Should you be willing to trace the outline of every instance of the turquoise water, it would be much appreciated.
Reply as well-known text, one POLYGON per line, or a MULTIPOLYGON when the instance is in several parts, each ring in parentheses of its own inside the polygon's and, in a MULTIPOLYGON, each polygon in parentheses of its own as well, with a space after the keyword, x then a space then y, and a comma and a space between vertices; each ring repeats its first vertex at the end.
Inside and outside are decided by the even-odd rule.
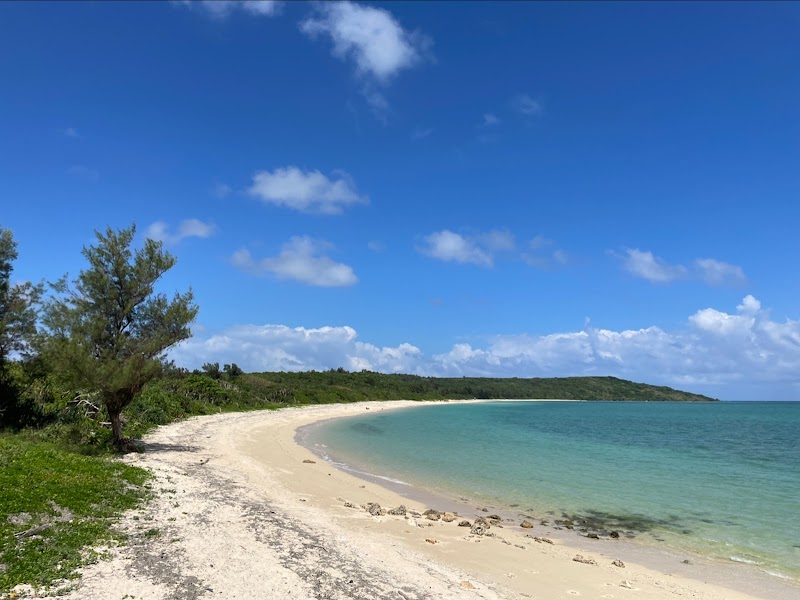
POLYGON ((475 501, 533 509, 538 516, 552 515, 550 519, 586 519, 590 529, 619 531, 623 537, 676 550, 686 550, 710 557, 753 564, 774 575, 800 580, 800 403, 686 403, 530 402, 439 404, 385 412, 372 411, 360 416, 323 422, 308 431, 308 443, 323 448, 331 458, 363 471, 408 483, 449 497, 466 496, 475 501))

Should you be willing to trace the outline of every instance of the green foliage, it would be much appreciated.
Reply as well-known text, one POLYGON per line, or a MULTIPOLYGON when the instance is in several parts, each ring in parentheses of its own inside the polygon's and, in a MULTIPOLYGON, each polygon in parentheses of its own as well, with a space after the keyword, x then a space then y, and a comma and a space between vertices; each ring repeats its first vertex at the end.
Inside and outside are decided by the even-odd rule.
POLYGON ((65 278, 52 286, 58 295, 46 304, 43 322, 49 335, 43 339, 42 351, 56 372, 74 389, 93 393, 107 411, 117 445, 124 443, 120 414, 147 382, 158 376, 163 366, 162 359, 164 351, 191 335, 189 325, 198 313, 191 290, 184 294, 176 294, 172 300, 154 291, 155 284, 175 263, 175 258, 163 250, 159 242, 146 239, 144 247, 133 252, 131 248, 135 232, 135 226, 117 231, 108 228, 105 233, 96 232, 97 243, 82 250, 89 265, 70 286, 65 278))
POLYGON ((119 535, 112 532, 109 527, 123 511, 134 507, 145 495, 144 484, 149 476, 146 471, 104 458, 82 456, 44 442, 35 443, 20 435, 2 435, 0 439, 0 559, 0 594, 21 583, 43 586, 51 585, 55 580, 74 578, 76 567, 98 558, 95 553, 87 548, 118 539, 119 535), (42 532, 19 539, 14 536, 41 525, 49 525, 42 532))
POLYGON ((43 292, 42 284, 34 285, 28 282, 11 286, 10 279, 13 269, 12 263, 18 257, 17 246, 11 231, 0 226, 0 367, 8 359, 10 352, 23 352, 27 350, 30 340, 36 331, 37 306, 43 292))

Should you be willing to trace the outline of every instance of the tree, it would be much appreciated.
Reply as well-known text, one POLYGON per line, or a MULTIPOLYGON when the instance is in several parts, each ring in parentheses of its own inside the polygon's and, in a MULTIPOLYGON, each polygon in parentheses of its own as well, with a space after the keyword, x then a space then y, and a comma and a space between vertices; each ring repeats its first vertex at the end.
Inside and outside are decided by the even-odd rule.
POLYGON ((93 392, 105 408, 110 421, 115 444, 124 450, 126 443, 122 429, 121 413, 132 401, 145 384, 161 372, 165 350, 191 336, 190 326, 198 312, 191 289, 183 294, 176 293, 172 299, 154 290, 155 283, 176 263, 176 259, 162 248, 162 243, 147 239, 143 247, 133 252, 131 248, 135 233, 135 224, 128 228, 115 231, 109 227, 104 234, 95 230, 96 244, 82 249, 88 265, 70 285, 66 276, 51 286, 56 294, 45 306, 43 322, 50 335, 44 341, 45 354, 55 369, 76 388, 93 392))
POLYGON ((202 366, 202 370, 204 374, 205 374, 213 379, 221 379, 221 372, 219 362, 216 363, 206 363, 202 366))
POLYGON ((0 227, 0 368, 12 352, 25 352, 28 348, 32 336, 36 333, 37 307, 44 289, 41 284, 35 285, 28 282, 11 285, 12 262, 18 257, 17 245, 10 230, 0 227))
POLYGON ((227 374, 228 378, 232 380, 238 377, 244 373, 242 369, 235 363, 230 364, 225 364, 223 368, 224 373, 227 374))

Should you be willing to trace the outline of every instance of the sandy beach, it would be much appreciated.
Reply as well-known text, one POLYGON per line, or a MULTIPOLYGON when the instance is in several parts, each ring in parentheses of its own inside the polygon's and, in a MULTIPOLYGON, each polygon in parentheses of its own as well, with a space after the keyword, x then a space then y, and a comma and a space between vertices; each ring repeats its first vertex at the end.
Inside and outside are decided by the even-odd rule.
POLYGON ((727 588, 675 572, 667 573, 626 561, 622 567, 613 562, 619 558, 608 543, 589 550, 558 540, 552 544, 534 539, 545 536, 539 527, 520 529, 517 521, 490 528, 491 535, 475 535, 457 523, 484 515, 476 509, 449 522, 428 520, 422 513, 430 507, 333 467, 294 441, 298 428, 320 420, 357 414, 367 410, 390 410, 420 403, 402 401, 332 405, 199 417, 162 427, 146 437, 147 452, 126 457, 126 461, 153 471, 154 498, 144 508, 127 515, 119 526, 130 535, 128 545, 109 550, 111 558, 86 567, 78 588, 66 597, 76 599, 154 599, 229 598, 243 599, 380 598, 412 599, 433 598, 560 598, 742 600, 753 598, 800 597, 786 585, 759 593, 730 582, 727 588), (404 517, 365 511, 368 502, 388 510, 404 504, 409 512, 404 517))

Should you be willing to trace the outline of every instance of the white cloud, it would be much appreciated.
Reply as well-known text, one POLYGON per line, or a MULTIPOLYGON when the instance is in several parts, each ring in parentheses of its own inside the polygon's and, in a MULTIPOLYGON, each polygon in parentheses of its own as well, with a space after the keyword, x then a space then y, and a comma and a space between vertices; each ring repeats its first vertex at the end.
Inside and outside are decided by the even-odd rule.
POLYGON ((559 248, 553 248, 555 242, 541 235, 538 235, 530 240, 529 245, 530 251, 522 253, 522 259, 531 266, 539 268, 546 269, 553 267, 566 265, 569 261, 569 256, 565 251, 559 248))
POLYGON ((495 115, 491 113, 486 113, 483 115, 483 119, 482 126, 488 127, 496 125, 500 123, 500 119, 495 115))
POLYGON ((423 244, 417 249, 423 254, 443 261, 473 264, 489 267, 493 266, 495 253, 514 249, 514 238, 510 233, 504 230, 494 230, 473 236, 466 236, 447 230, 442 230, 431 234, 423 238, 423 244))
POLYGON ((692 269, 682 265, 670 265, 662 259, 653 255, 652 252, 629 248, 625 250, 626 255, 622 257, 624 269, 633 275, 655 283, 668 283, 680 279, 699 279, 712 286, 733 285, 733 286, 747 284, 747 278, 742 268, 736 265, 710 258, 696 259, 692 264, 692 269))
POLYGON ((173 4, 191 9, 198 7, 208 15, 215 19, 225 19, 233 12, 238 10, 256 16, 273 16, 279 14, 281 3, 275 0, 187 0, 179 0, 173 4))
POLYGON ((300 23, 300 30, 312 38, 328 36, 333 44, 333 55, 343 61, 352 61, 355 65, 356 73, 362 82, 362 93, 373 111, 380 116, 389 111, 389 103, 379 88, 386 85, 400 72, 421 62, 430 44, 429 39, 419 33, 405 30, 389 11, 354 2, 343 1, 316 4, 315 15, 300 23))
POLYGON ((386 245, 382 242, 377 240, 369 241, 367 245, 370 250, 374 252, 384 252, 386 249, 386 245))
POLYGON ((212 195, 220 199, 226 198, 228 196, 234 191, 229 185, 221 182, 216 182, 213 187, 211 191, 212 195))
POLYGON ((285 371, 324 370, 341 367, 355 372, 363 369, 387 372, 412 372, 422 352, 412 345, 404 343, 394 347, 381 347, 358 341, 356 331, 350 327, 291 328, 284 325, 242 325, 230 328, 221 333, 203 338, 197 336, 185 342, 173 350, 170 355, 179 365, 194 369, 207 362, 235 363, 246 371, 285 371))
POLYGON ((334 173, 334 178, 329 178, 317 170, 303 171, 294 165, 269 171, 259 171, 253 177, 253 182, 248 192, 266 203, 286 207, 303 212, 321 214, 340 214, 344 209, 353 205, 369 203, 367 196, 359 194, 353 181, 346 173, 339 171, 334 173))
POLYGON ((512 107, 521 114, 529 116, 539 116, 543 114, 544 108, 541 102, 526 94, 517 94, 512 100, 512 107))
POLYGON ((77 128, 72 127, 68 127, 61 130, 60 131, 64 136, 74 138, 80 138, 77 128))
POLYGON ((624 259, 623 265, 626 270, 633 275, 647 280, 654 283, 669 283, 677 279, 684 278, 687 274, 687 269, 680 265, 670 265, 661 259, 654 256, 651 252, 628 248, 625 251, 627 256, 624 259))
POLYGON ((328 35, 333 43, 333 55, 342 60, 354 60, 358 74, 372 77, 381 82, 385 82, 402 70, 411 67, 421 60, 424 43, 419 34, 405 31, 389 11, 382 9, 347 1, 318 4, 316 16, 303 21, 300 26, 301 30, 312 38, 322 35, 328 35))
POLYGON ((214 234, 216 229, 214 225, 193 218, 184 220, 179 224, 177 231, 172 235, 169 225, 163 221, 157 221, 148 226, 145 232, 146 237, 155 241, 160 241, 166 244, 174 245, 179 243, 183 240, 192 237, 207 238, 214 234))
POLYGON ((606 375, 694 390, 729 399, 798 399, 800 395, 800 320, 773 321, 757 299, 747 295, 733 314, 710 308, 699 310, 689 318, 685 329, 669 332, 657 327, 617 331, 586 326, 584 330, 543 335, 523 334, 494 336, 482 344, 456 343, 448 352, 427 356, 414 343, 406 342, 393 347, 380 347, 360 341, 353 327, 290 328, 282 325, 236 326, 217 334, 188 340, 170 354, 179 365, 194 369, 205 362, 235 362, 248 371, 325 369, 338 367, 443 376, 514 376, 519 377, 591 375, 606 375))
POLYGON ((89 183, 96 183, 99 181, 100 175, 99 171, 93 168, 88 167, 84 165, 74 165, 67 169, 67 173, 71 176, 79 180, 89 183))
POLYGON ((742 268, 738 266, 724 262, 709 258, 695 259, 694 264, 700 276, 707 284, 715 286, 732 285, 741 285, 747 283, 747 278, 742 268))
POLYGON ((359 281, 351 266, 335 261, 321 253, 333 248, 330 244, 304 236, 295 236, 283 245, 279 255, 258 260, 254 259, 248 250, 242 249, 236 252, 231 258, 232 263, 238 268, 255 274, 270 273, 279 279, 297 281, 308 285, 320 287, 345 287, 354 285, 359 281))

